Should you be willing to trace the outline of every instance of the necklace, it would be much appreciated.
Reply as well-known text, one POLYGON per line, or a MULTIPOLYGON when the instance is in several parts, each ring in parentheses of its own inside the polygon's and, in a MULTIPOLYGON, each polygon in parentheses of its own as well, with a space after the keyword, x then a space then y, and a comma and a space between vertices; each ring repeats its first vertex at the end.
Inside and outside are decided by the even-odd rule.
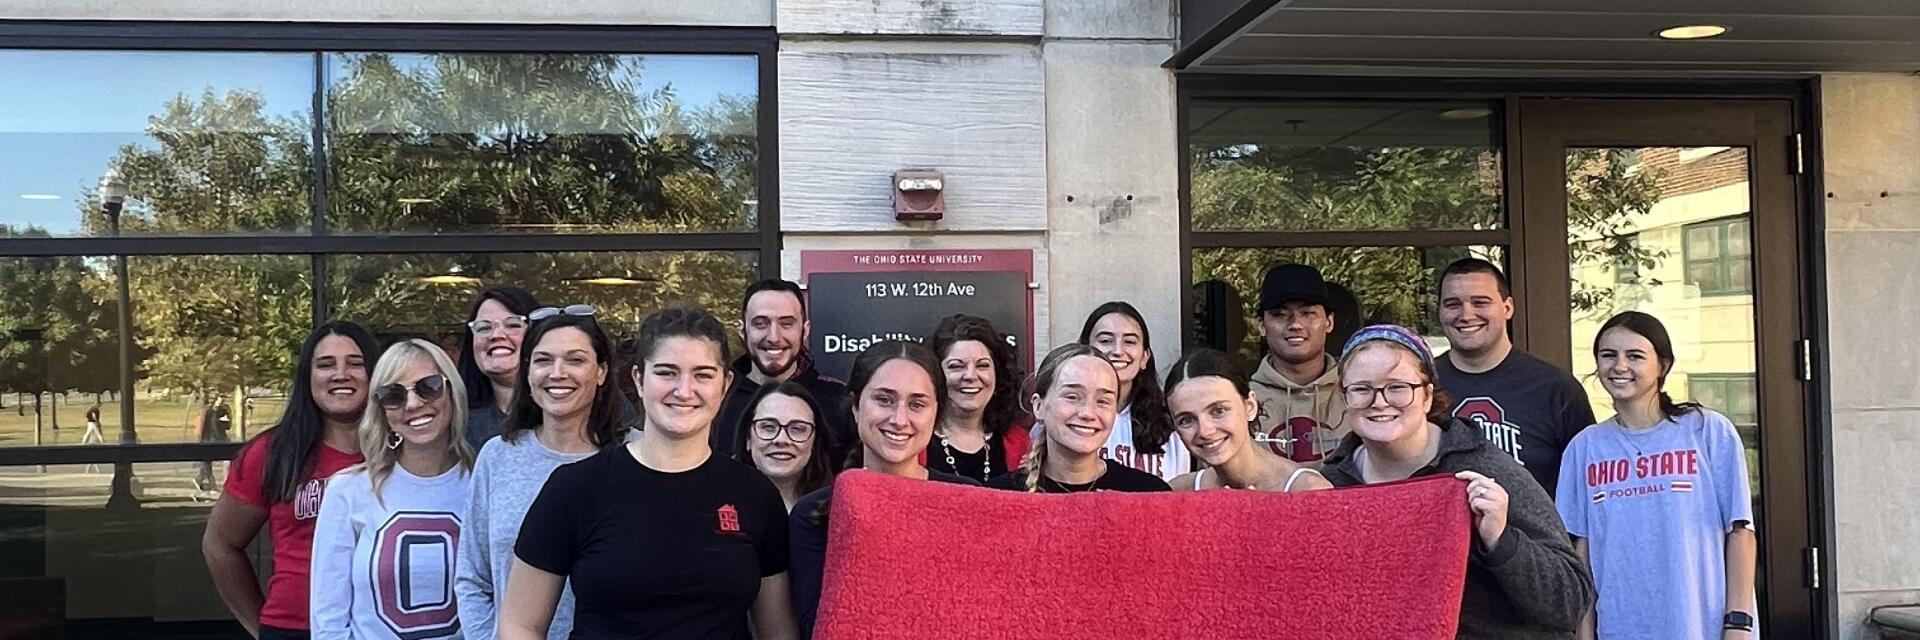
MULTIPOLYGON (((993 434, 987 431, 983 437, 983 445, 981 452, 983 459, 983 465, 981 481, 985 482, 992 477, 992 468, 991 441, 993 434)), ((959 472, 955 454, 943 432, 937 432, 948 468, 953 470, 957 475, 959 472)))
POLYGON ((1044 468, 1035 472, 1040 473, 1042 482, 1051 484, 1055 488, 1059 489, 1058 493, 1093 492, 1095 486, 1104 476, 1111 467, 1103 464, 1102 468, 1092 481, 1082 484, 1069 485, 1055 480, 1044 473, 1044 468))

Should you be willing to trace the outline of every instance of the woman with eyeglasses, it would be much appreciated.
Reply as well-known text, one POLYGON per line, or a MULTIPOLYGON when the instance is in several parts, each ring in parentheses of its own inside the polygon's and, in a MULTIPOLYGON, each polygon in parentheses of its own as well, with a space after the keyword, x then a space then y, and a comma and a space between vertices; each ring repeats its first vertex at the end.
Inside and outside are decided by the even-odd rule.
POLYGON ((1258 404, 1250 387, 1249 378, 1228 355, 1212 349, 1196 349, 1186 355, 1171 368, 1167 381, 1167 400, 1175 430, 1193 456, 1206 464, 1202 469, 1179 476, 1169 483, 1177 491, 1227 488, 1288 493, 1331 488, 1318 471, 1278 455, 1252 440, 1258 404))
POLYGON ((732 457, 759 469, 779 490, 784 504, 789 511, 800 498, 831 483, 833 479, 828 452, 832 450, 830 431, 822 427, 820 405, 804 385, 793 382, 783 382, 761 388, 746 405, 744 424, 737 428, 732 457))
POLYGON ((1484 437, 1479 429, 1448 415, 1452 402, 1435 383, 1435 359, 1423 338, 1400 326, 1376 325, 1361 329, 1347 342, 1339 368, 1345 408, 1344 423, 1353 429, 1324 461, 1324 474, 1337 487, 1369 485, 1444 474, 1467 482, 1462 497, 1472 514, 1473 527, 1457 635, 1464 638, 1570 638, 1594 599, 1594 589, 1585 565, 1575 554, 1552 499, 1521 464, 1484 437))
MULTIPOLYGON (((587 304, 563 308, 544 307, 528 314, 533 321, 523 341, 522 357, 502 435, 489 442, 479 453, 473 474, 455 589, 466 634, 474 638, 495 638, 500 602, 513 562, 513 550, 529 506, 555 469, 586 458, 622 440, 612 370, 612 345, 587 304)), ((567 638, 573 619, 573 597, 563 589, 548 638, 567 638)))
POLYGON ((286 408, 278 423, 243 446, 229 467, 222 494, 211 510, 201 545, 215 588, 247 633, 264 640, 288 640, 308 637, 310 557, 316 519, 330 477, 340 470, 364 462, 356 426, 367 403, 369 361, 377 353, 375 341, 363 328, 349 322, 329 322, 314 329, 307 337, 299 353, 286 408), (264 526, 272 538, 272 574, 263 595, 249 548, 264 526))
POLYGON ((710 448, 710 433, 731 378, 726 330, 712 315, 692 308, 669 308, 650 314, 639 329, 634 372, 647 427, 633 440, 556 471, 535 500, 522 527, 501 613, 500 637, 507 640, 536 640, 548 635, 564 586, 571 580, 577 604, 572 625, 575 638, 790 640, 796 637, 788 602, 788 545, 785 508, 777 488, 758 471, 710 448))
POLYGON ((527 315, 541 306, 532 294, 518 287, 501 285, 484 289, 475 297, 467 315, 466 332, 462 334, 458 358, 459 374, 464 383, 469 405, 465 438, 474 451, 481 450, 486 441, 498 435, 512 401, 512 394, 520 363, 520 347, 529 322, 527 315))
POLYGON ((365 411, 357 430, 366 462, 333 476, 321 505, 314 535, 310 595, 312 638, 334 640, 357 639, 424 640, 461 637, 461 623, 451 597, 454 568, 474 455, 461 433, 466 423, 465 391, 454 364, 439 346, 417 338, 391 346, 375 365, 371 378, 375 407, 365 411))

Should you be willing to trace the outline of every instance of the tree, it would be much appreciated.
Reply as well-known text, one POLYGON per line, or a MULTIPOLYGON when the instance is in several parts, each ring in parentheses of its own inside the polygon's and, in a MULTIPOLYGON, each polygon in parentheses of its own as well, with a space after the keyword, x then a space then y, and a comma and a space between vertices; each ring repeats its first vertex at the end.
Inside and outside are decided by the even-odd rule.
MULTIPOLYGON (((113 297, 98 295, 104 267, 79 256, 0 258, 0 351, 0 390, 41 394, 72 391, 99 392, 118 387, 117 335, 113 297)), ((48 237, 44 230, 32 227, 17 229, 0 224, 0 237, 48 237)))
MULTIPOLYGON (((1491 228, 1500 218, 1497 164, 1486 149, 1446 147, 1318 148, 1304 153, 1284 147, 1271 152, 1251 144, 1195 152, 1192 186, 1193 227, 1197 230, 1264 230, 1291 231, 1491 228)), ((1346 285, 1362 302, 1365 323, 1399 323, 1430 334, 1439 332, 1431 313, 1433 270, 1476 249, 1466 248, 1369 247, 1365 248, 1232 249, 1196 251, 1192 257, 1195 278, 1219 278, 1243 293, 1246 340, 1242 347, 1250 357, 1263 353, 1257 326, 1258 288, 1265 271, 1276 262, 1299 262, 1317 267, 1328 281, 1346 285)))
POLYGON ((1616 279, 1623 287, 1605 286, 1573 277, 1569 285, 1572 311, 1604 317, 1632 307, 1651 288, 1663 284, 1657 279, 1639 277, 1643 270, 1655 268, 1671 251, 1651 248, 1637 242, 1637 218, 1649 214, 1663 196, 1661 184, 1667 172, 1648 169, 1637 161, 1637 150, 1616 148, 1573 148, 1567 153, 1569 256, 1571 272, 1592 265, 1607 273, 1619 272, 1616 279))
MULTIPOLYGON (((709 107, 688 113, 669 87, 643 89, 640 59, 614 56, 349 54, 334 57, 339 66, 328 89, 327 223, 334 232, 496 232, 526 226, 546 231, 659 232, 747 229, 758 184, 757 101, 751 96, 722 97, 709 107)), ((311 325, 315 286, 327 287, 333 317, 355 320, 389 336, 412 334, 446 337, 458 329, 472 286, 433 284, 424 276, 461 272, 530 287, 547 300, 592 302, 615 332, 633 329, 642 313, 674 300, 727 309, 754 275, 753 258, 706 252, 659 253, 339 255, 320 258, 329 278, 314 283, 314 258, 307 256, 134 256, 128 270, 137 338, 144 355, 138 372, 150 389, 189 395, 202 403, 264 387, 283 391, 301 339, 311 325)), ((148 122, 149 143, 123 147, 115 161, 128 178, 131 196, 118 222, 120 235, 307 233, 312 219, 312 118, 304 113, 273 116, 257 92, 210 90, 169 100, 148 122)), ((84 229, 107 236, 113 227, 92 198, 79 207, 84 229)), ((93 300, 113 300, 112 273, 96 268, 84 278, 93 300)), ((114 308, 88 310, 112 326, 114 308)))

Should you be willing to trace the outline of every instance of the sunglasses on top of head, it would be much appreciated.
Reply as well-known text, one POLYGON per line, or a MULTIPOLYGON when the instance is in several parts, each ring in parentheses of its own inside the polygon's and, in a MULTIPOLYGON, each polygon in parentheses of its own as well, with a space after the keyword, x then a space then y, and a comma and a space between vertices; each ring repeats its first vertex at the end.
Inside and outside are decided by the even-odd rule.
POLYGON ((409 392, 419 396, 422 401, 430 402, 439 398, 445 391, 449 380, 443 375, 436 374, 422 378, 411 385, 396 383, 386 384, 374 389, 373 396, 376 403, 384 409, 395 410, 407 407, 409 392))
POLYGON ((526 317, 530 321, 538 321, 560 315, 579 317, 593 317, 596 313, 595 307, 587 304, 573 304, 563 307, 543 307, 529 312, 526 317))

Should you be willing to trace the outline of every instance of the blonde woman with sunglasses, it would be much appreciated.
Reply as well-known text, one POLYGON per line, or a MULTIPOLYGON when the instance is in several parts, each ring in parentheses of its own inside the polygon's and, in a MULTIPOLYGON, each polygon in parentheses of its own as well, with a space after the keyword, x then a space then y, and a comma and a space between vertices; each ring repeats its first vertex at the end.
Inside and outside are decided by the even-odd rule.
POLYGON ((314 538, 310 592, 312 638, 320 639, 363 638, 421 640, 463 637, 453 597, 453 579, 474 455, 463 434, 467 419, 465 389, 453 362, 437 345, 416 338, 391 346, 375 365, 371 378, 373 405, 364 412, 357 430, 366 463, 346 469, 332 479, 321 505, 314 538))

